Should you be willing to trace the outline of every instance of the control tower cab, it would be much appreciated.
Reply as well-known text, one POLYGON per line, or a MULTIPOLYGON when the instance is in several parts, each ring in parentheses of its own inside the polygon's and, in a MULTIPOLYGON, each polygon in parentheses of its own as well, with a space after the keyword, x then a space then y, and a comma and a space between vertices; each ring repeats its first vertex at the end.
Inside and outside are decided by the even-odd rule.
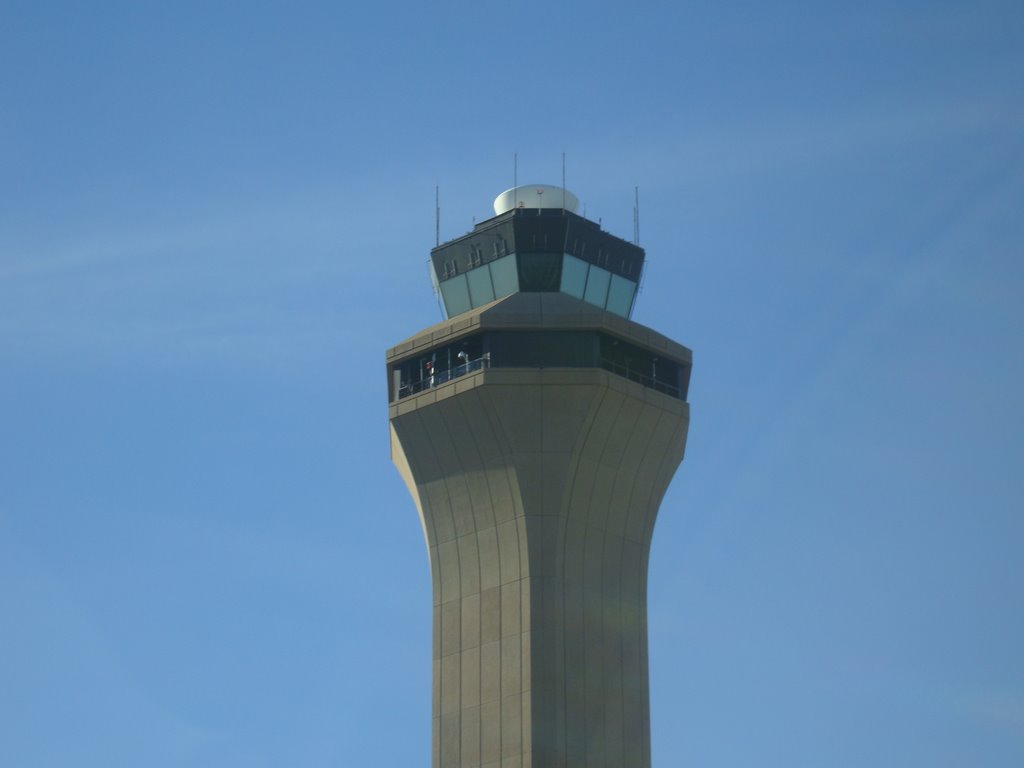
POLYGON ((599 225, 577 214, 578 199, 564 188, 545 185, 524 185, 503 192, 494 201, 495 216, 476 225, 472 232, 434 248, 431 253, 432 272, 447 317, 454 317, 516 292, 560 292, 625 318, 630 317, 644 261, 644 249, 603 231, 599 225))

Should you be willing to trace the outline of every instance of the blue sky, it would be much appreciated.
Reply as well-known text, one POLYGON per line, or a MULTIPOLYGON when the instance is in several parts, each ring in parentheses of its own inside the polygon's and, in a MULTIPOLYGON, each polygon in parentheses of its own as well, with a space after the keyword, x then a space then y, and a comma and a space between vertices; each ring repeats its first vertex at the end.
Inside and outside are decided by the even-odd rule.
POLYGON ((649 267, 634 318, 694 348, 689 453, 662 506, 649 573, 653 751, 656 766, 1013 766, 1024 764, 1024 224, 1024 9, 1016 2, 698 4, 456 3, 348 7, 339 3, 0 3, 0 763, 6 766, 394 766, 429 764, 430 600, 426 555, 414 508, 388 458, 383 349, 441 318, 425 269, 434 234, 434 185, 441 186, 443 239, 462 235, 511 181, 514 152, 521 181, 557 183, 566 151, 569 186, 606 229, 629 238, 636 184, 649 267))

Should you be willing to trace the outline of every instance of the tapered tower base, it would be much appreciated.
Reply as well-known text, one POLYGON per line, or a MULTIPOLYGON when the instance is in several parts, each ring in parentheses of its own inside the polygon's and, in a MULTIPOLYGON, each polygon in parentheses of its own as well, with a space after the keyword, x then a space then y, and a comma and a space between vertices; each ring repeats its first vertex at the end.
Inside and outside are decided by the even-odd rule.
POLYGON ((660 501, 684 453, 689 413, 685 397, 690 351, 646 328, 559 293, 519 293, 431 328, 390 351, 392 455, 419 509, 429 550, 434 596, 434 768, 578 768, 596 766, 643 768, 650 765, 646 600, 649 545, 660 501), (445 373, 435 361, 417 391, 402 386, 401 366, 444 357, 464 348, 463 363, 445 373), (674 387, 660 371, 672 370, 674 387))

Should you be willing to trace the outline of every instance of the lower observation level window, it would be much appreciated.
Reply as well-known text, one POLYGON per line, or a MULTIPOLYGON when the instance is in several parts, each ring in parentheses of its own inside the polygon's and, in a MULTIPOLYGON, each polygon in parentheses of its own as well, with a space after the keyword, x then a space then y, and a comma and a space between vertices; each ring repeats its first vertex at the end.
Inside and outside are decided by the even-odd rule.
POLYGON ((393 399, 400 399, 440 385, 469 373, 487 368, 589 368, 602 369, 678 399, 686 400, 689 380, 689 364, 664 357, 614 336, 598 331, 492 331, 473 335, 392 366, 393 399))

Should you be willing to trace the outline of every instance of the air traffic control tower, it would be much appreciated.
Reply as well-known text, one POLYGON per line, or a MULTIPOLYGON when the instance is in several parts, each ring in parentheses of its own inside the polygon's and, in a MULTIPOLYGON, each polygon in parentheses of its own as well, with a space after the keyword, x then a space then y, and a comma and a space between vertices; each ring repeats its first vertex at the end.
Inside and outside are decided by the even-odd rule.
POLYGON ((513 188, 496 198, 494 217, 431 252, 432 272, 448 319, 424 330, 387 351, 392 457, 416 503, 427 542, 433 586, 433 768, 645 768, 651 765, 646 600, 649 546, 659 504, 684 454, 689 416, 690 349, 630 320, 645 251, 576 214, 576 197, 559 187, 537 185, 513 188))

